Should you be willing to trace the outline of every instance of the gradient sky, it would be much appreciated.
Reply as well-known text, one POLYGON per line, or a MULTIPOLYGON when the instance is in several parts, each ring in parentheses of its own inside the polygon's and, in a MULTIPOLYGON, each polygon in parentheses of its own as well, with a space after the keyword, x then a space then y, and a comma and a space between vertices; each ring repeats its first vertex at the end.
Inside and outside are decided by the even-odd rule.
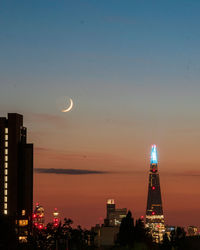
POLYGON ((148 175, 151 144, 156 143, 158 147, 160 179, 166 223, 174 225, 200 225, 200 151, 200 86, 199 82, 200 70, 200 19, 199 14, 200 0, 170 0, 166 1, 158 0, 132 0, 128 1, 116 0, 28 0, 1 0, 0 5, 0 115, 4 116, 9 112, 17 112, 24 115, 24 123, 28 130, 29 142, 34 142, 34 168, 43 168, 76 169, 107 172, 99 174, 48 174, 34 173, 34 202, 40 202, 44 207, 49 222, 54 206, 58 208, 62 217, 70 217, 78 224, 88 227, 97 223, 105 217, 105 204, 107 198, 114 198, 118 207, 126 207, 132 211, 135 218, 145 213, 147 195, 148 175), (70 97, 75 101, 73 111, 65 114, 60 111, 67 105, 70 97))

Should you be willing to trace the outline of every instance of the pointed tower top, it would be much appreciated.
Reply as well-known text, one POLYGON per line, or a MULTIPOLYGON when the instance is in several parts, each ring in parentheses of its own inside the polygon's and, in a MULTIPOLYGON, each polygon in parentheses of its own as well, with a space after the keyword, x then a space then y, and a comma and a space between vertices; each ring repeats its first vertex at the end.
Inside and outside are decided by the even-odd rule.
POLYGON ((157 147, 154 143, 152 146, 151 153, 151 159, 150 163, 153 164, 157 164, 158 163, 157 156, 157 147))

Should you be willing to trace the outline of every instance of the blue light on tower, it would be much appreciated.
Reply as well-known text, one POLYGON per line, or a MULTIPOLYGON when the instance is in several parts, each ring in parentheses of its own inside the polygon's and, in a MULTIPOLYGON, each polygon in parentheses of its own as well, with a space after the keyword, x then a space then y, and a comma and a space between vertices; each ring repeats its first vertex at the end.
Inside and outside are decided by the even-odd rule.
POLYGON ((152 144, 151 155, 151 164, 157 164, 158 163, 157 158, 157 148, 155 144, 153 146, 152 144))

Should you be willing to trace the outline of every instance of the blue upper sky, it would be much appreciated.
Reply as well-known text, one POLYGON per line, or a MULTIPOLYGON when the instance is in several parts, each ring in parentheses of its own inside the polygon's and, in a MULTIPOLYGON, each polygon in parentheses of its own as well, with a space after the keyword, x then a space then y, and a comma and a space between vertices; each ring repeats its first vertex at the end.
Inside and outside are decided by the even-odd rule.
POLYGON ((82 123, 84 115, 89 122, 103 118, 105 122, 124 123, 131 128, 133 122, 138 121, 142 122, 138 126, 149 134, 160 135, 157 129, 168 129, 173 119, 173 128, 179 129, 181 125, 189 129, 200 126, 200 120, 196 115, 199 110, 199 93, 200 89, 199 80, 200 65, 199 61, 200 27, 199 11, 200 7, 200 1, 190 0, 147 1, 94 0, 73 1, 61 0, 30 0, 19 1, 3 0, 0 4, 0 112, 9 111, 59 114, 58 102, 65 96, 73 98, 75 105, 76 122, 82 123))

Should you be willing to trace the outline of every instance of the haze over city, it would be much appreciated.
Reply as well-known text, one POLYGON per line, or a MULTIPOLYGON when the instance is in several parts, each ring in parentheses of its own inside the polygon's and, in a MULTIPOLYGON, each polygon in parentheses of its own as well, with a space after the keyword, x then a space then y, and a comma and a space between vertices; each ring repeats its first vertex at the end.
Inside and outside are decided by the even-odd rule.
POLYGON ((136 218, 145 214, 146 207, 151 144, 156 144, 158 149, 158 166, 160 177, 165 223, 182 226, 189 225, 200 226, 199 212, 200 208, 199 196, 200 160, 199 154, 200 138, 199 94, 200 90, 199 77, 199 62, 200 24, 199 15, 200 1, 113 1, 65 1, 37 0, 19 1, 1 1, 0 30, 0 107, 1 117, 10 112, 23 114, 25 125, 28 129, 28 141, 34 142, 34 203, 39 202, 45 209, 46 222, 51 220, 53 209, 57 207, 62 218, 67 217, 71 218, 78 224, 88 228, 102 221, 105 216, 106 199, 115 198, 116 206, 129 208, 136 218), (73 101, 73 108, 65 113, 61 111, 70 105, 70 97, 73 101), (47 171, 37 170, 41 168, 47 171))

